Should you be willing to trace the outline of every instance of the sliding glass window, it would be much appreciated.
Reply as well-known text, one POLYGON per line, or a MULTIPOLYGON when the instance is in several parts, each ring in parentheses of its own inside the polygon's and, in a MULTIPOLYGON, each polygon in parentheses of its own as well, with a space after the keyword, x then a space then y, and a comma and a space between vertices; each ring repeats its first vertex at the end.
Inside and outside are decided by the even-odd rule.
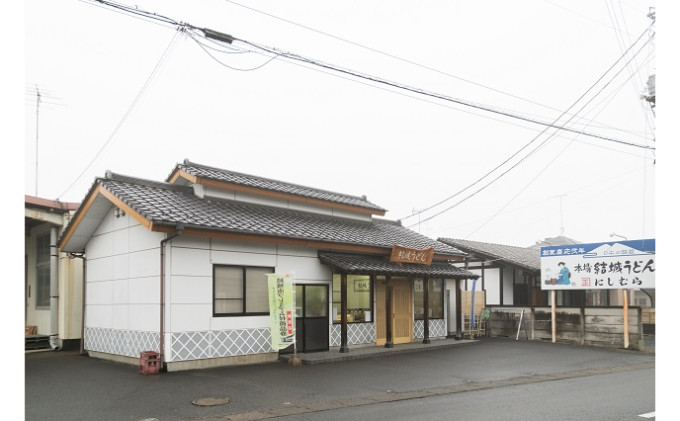
MULTIPOLYGON (((443 306, 443 279, 428 279, 429 289, 428 291, 429 319, 441 319, 444 317, 443 306)), ((424 280, 421 278, 414 278, 414 316, 416 320, 420 320, 424 319, 424 280)))
POLYGON ((213 269, 213 288, 214 292, 213 311, 214 316, 264 315, 269 314, 269 303, 267 274, 274 272, 274 268, 259 267, 227 266, 215 265, 213 269))
MULTIPOLYGON (((373 283, 370 275, 347 275, 347 322, 373 322, 373 301, 372 297, 373 291, 373 283)), ((333 281, 332 298, 333 296, 332 319, 334 323, 341 323, 341 274, 333 274, 333 281)))

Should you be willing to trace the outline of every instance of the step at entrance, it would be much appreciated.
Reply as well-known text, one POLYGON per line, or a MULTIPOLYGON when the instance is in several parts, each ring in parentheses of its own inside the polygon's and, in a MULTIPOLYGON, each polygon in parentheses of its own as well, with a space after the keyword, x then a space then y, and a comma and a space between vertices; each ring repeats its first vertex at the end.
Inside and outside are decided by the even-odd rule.
POLYGON ((49 349, 50 347, 49 340, 49 336, 45 335, 25 335, 25 350, 49 349))

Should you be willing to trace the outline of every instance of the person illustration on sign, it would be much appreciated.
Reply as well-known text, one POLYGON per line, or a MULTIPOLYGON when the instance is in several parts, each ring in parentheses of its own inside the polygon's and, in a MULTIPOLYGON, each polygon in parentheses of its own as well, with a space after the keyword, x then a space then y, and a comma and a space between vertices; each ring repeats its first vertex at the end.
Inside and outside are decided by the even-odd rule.
POLYGON ((558 263, 559 271, 557 281, 558 286, 559 285, 570 285, 570 273, 564 262, 560 262, 558 263))

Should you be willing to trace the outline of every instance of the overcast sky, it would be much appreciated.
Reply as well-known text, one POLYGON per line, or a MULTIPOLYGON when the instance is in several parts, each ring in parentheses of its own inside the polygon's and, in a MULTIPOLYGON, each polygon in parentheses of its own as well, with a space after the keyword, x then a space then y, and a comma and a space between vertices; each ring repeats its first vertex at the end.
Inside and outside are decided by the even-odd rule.
POLYGON ((610 241, 612 232, 629 239, 655 238, 655 120, 648 103, 641 99, 649 76, 656 73, 656 42, 648 13, 654 2, 626 0, 584 1, 346 1, 342 2, 218 0, 196 2, 140 0, 125 4, 200 28, 208 28, 245 40, 219 45, 200 37, 200 31, 178 33, 173 25, 136 17, 85 0, 25 1, 25 194, 79 203, 96 178, 108 171, 161 181, 183 160, 348 194, 361 195, 389 211, 386 216, 434 238, 448 237, 522 246, 562 234, 582 242, 610 241), (265 53, 251 44, 272 48, 379 80, 375 81, 265 53), (569 130, 558 130, 538 123, 561 125, 569 130))

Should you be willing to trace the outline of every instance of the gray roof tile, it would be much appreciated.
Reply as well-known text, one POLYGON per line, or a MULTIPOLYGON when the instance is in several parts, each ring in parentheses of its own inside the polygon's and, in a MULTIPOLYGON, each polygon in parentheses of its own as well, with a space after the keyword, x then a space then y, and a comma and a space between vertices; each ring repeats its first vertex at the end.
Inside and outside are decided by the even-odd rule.
POLYGON ((472 254, 476 254, 489 259, 494 259, 525 268, 534 271, 541 269, 540 258, 540 249, 504 245, 489 243, 466 240, 447 238, 439 238, 438 240, 472 254))
POLYGON ((233 201, 198 198, 190 187, 150 181, 108 173, 108 178, 99 178, 97 182, 142 216, 156 224, 174 226, 181 222, 185 227, 206 230, 261 235, 304 240, 390 248, 396 244, 419 249, 433 247, 438 254, 461 256, 465 254, 456 248, 417 233, 395 222, 377 219, 370 221, 363 221, 280 208, 233 201))
POLYGON ((479 275, 473 273, 446 263, 438 262, 434 262, 429 266, 420 264, 398 263, 389 261, 387 257, 324 252, 319 254, 319 259, 324 263, 351 274, 375 274, 399 276, 418 276, 437 277, 459 279, 472 279, 479 278, 479 275))
POLYGON ((315 199, 372 210, 382 213, 386 212, 386 210, 368 201, 365 197, 353 196, 319 189, 261 177, 203 165, 190 162, 186 159, 183 163, 177 165, 176 169, 180 169, 196 177, 219 181, 276 192, 289 194, 306 198, 315 199))

